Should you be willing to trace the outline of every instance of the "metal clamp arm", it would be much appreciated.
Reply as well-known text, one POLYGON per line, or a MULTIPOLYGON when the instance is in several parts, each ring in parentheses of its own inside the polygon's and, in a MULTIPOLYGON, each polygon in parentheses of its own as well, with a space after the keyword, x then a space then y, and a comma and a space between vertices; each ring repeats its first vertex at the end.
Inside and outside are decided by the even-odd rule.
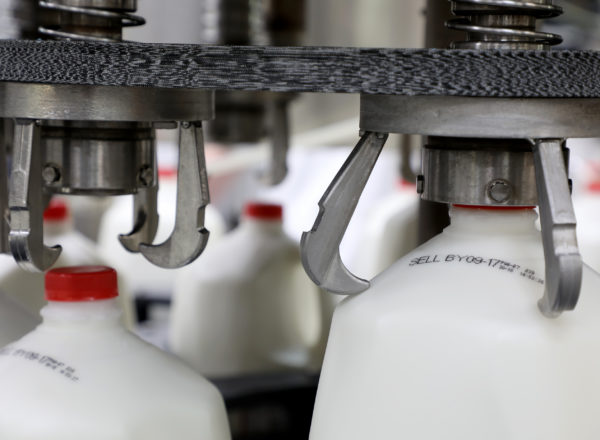
POLYGON ((576 236, 576 221, 570 194, 566 167, 563 152, 563 139, 554 139, 550 140, 536 140, 534 148, 534 157, 543 243, 545 259, 545 293, 538 303, 540 309, 546 317, 556 317, 566 310, 571 310, 576 306, 579 296, 582 278, 582 261, 579 253, 576 236))
POLYGON ((271 139, 271 156, 269 166, 264 180, 270 185, 276 185, 281 183, 285 178, 288 172, 287 163, 287 156, 289 148, 289 136, 290 138, 288 115, 288 101, 273 99, 269 104, 269 113, 271 121, 270 125, 271 139))
POLYGON ((119 240, 123 247, 130 252, 139 252, 141 243, 152 243, 155 237, 158 227, 159 217, 157 213, 157 198, 158 186, 155 185, 148 188, 139 189, 137 194, 134 195, 134 226, 132 231, 128 234, 123 234, 119 235, 119 240))
POLYGON ((204 142, 201 122, 194 123, 182 122, 179 129, 179 157, 175 225, 174 229, 167 241, 159 245, 141 244, 140 251, 144 257, 157 266, 168 268, 176 268, 184 266, 195 260, 202 253, 208 241, 209 233, 204 227, 205 209, 209 202, 208 180, 204 152, 204 142))
POLYGON ((316 284, 329 292, 346 295, 360 293, 369 287, 369 282, 354 275, 344 266, 339 253, 339 246, 356 207, 361 194, 373 169, 388 136, 387 134, 367 132, 362 137, 330 185, 319 203, 320 209, 319 214, 311 231, 303 233, 301 244, 303 265, 308 275, 316 284))
POLYGON ((6 120, 0 119, 0 253, 9 253, 10 249, 8 239, 9 233, 8 212, 8 188, 7 163, 6 159, 8 153, 7 149, 8 137, 7 129, 12 120, 6 120))
POLYGON ((47 247, 43 244, 43 213, 44 207, 42 189, 42 176, 40 136, 40 128, 33 120, 17 121, 15 128, 13 161, 10 182, 9 199, 10 221, 9 243, 12 254, 19 265, 24 269, 30 271, 44 271, 55 263, 61 252, 61 246, 47 247))

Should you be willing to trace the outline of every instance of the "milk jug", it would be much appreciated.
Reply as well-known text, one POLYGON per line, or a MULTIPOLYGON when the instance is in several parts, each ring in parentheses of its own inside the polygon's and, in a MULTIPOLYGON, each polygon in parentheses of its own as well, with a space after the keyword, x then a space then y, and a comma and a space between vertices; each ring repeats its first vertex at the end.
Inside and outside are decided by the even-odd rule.
POLYGON ((0 348, 21 337, 35 328, 40 323, 40 319, 34 315, 28 312, 4 293, 0 291, 0 348))
POLYGON ((483 209, 454 207, 451 211, 451 225, 439 235, 402 258, 375 279, 367 292, 343 300, 335 311, 316 402, 310 440, 357 439, 468 440, 563 440, 568 439, 591 440, 600 438, 600 318, 600 277, 585 266, 580 300, 575 310, 564 313, 556 319, 548 319, 538 310, 537 302, 544 292, 544 257, 540 234, 534 226, 536 215, 533 209, 483 209))
POLYGON ((315 363, 320 364, 321 337, 320 292, 309 280, 302 268, 298 245, 284 234, 282 226, 282 209, 281 205, 251 203, 246 206, 241 226, 206 250, 193 270, 182 272, 176 283, 173 300, 169 341, 171 350, 198 371, 210 377, 219 378, 280 371, 310 369, 315 363))
POLYGON ((600 271, 600 190, 600 181, 596 180, 589 183, 586 188, 580 190, 579 194, 573 201, 575 212, 577 216, 577 236, 582 256, 588 265, 596 271, 600 271))
POLYGON ((369 279, 380 273, 401 257, 416 247, 418 243, 418 224, 419 198, 415 185, 403 180, 397 182, 395 191, 374 204, 364 226, 362 233, 357 235, 362 244, 361 250, 357 255, 356 271, 360 275, 369 279))
POLYGON ((143 342, 124 328, 119 319, 121 310, 117 299, 117 276, 114 270, 102 265, 53 269, 46 275, 46 297, 49 302, 42 310, 43 322, 37 329, 0 351, 0 438, 14 440, 161 440, 169 439, 186 440, 226 440, 230 438, 224 405, 220 394, 210 383, 170 356, 143 342))
MULTIPOLYGON (((73 222, 69 206, 66 200, 61 198, 53 198, 43 213, 44 222, 43 227, 45 244, 49 246, 62 245, 62 252, 54 267, 60 267, 76 265, 90 265, 105 264, 105 260, 100 256, 95 243, 74 229, 73 222)), ((0 254, 0 290, 8 297, 31 315, 38 317, 40 309, 47 303, 43 294, 44 284, 44 274, 27 272, 21 269, 10 255, 0 254)), ((120 288, 122 295, 118 298, 124 310, 123 319, 126 325, 131 328, 135 320, 133 305, 127 286, 120 280, 120 288)))

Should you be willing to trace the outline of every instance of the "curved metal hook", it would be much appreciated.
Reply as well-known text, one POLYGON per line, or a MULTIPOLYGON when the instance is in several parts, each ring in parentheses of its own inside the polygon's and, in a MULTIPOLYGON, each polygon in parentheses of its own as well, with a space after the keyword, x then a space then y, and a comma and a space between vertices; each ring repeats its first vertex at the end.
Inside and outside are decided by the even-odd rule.
POLYGON ((152 243, 156 235, 158 225, 159 217, 157 213, 157 201, 158 185, 147 188, 139 189, 137 194, 134 195, 134 217, 135 221, 133 229, 129 234, 123 234, 119 235, 119 240, 122 246, 127 250, 135 253, 140 252, 140 245, 143 243, 152 243))
POLYGON ((43 211, 44 207, 42 189, 42 172, 40 138, 40 128, 33 120, 17 121, 15 128, 14 145, 12 169, 10 179, 9 199, 10 221, 9 243, 11 251, 16 261, 23 269, 34 272, 46 270, 55 263, 61 252, 61 246, 48 247, 43 244, 43 211))
POLYGON ((546 317, 558 317, 561 312, 574 309, 578 301, 582 279, 582 261, 579 253, 576 235, 576 220, 571 199, 563 150, 563 139, 553 139, 551 140, 536 140, 534 148, 534 158, 539 209, 545 260, 545 289, 544 296, 538 302, 539 308, 546 317))
POLYGON ((202 253, 208 241, 209 233, 204 227, 205 208, 209 202, 208 180, 204 152, 204 144, 202 127, 200 122, 194 123, 182 122, 179 129, 179 157, 175 227, 169 238, 163 243, 158 245, 140 244, 139 249, 143 256, 153 264, 166 268, 176 268, 184 266, 192 262, 202 253))
POLYGON ((347 295, 360 293, 370 286, 369 282, 354 275, 344 266, 339 253, 339 246, 364 188, 386 141, 388 134, 365 132, 319 202, 320 209, 319 214, 311 231, 303 233, 301 241, 302 261, 305 269, 310 278, 319 286, 328 291, 334 293, 347 295))

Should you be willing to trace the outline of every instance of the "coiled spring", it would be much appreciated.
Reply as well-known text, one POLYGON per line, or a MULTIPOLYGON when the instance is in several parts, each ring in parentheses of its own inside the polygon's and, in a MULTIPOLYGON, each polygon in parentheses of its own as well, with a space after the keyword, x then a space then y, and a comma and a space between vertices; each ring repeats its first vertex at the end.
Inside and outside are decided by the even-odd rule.
POLYGON ((467 32, 467 40, 453 43, 452 47, 458 48, 481 49, 546 49, 553 45, 559 44, 563 41, 559 35, 537 31, 536 26, 536 20, 555 17, 562 14, 562 8, 553 4, 551 0, 450 0, 452 4, 452 13, 462 17, 447 21, 447 27, 455 30, 467 32))
POLYGON ((109 1, 106 8, 92 7, 84 4, 76 6, 64 0, 54 0, 46 1, 40 0, 39 7, 54 15, 49 21, 48 25, 38 26, 38 32, 42 35, 54 38, 109 42, 121 40, 122 28, 126 27, 139 26, 145 24, 145 18, 132 14, 135 9, 135 0, 123 2, 123 8, 116 8, 108 6, 116 2, 109 1), (134 5, 132 10, 130 5, 134 5))

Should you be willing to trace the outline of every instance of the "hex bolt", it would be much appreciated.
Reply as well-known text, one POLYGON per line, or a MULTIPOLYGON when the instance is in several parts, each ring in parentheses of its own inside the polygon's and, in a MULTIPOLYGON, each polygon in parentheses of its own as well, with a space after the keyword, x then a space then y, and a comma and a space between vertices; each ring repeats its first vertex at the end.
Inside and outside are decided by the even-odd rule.
POLYGON ((149 166, 144 166, 139 170, 138 175, 138 181, 141 186, 145 187, 149 187, 153 184, 154 178, 154 174, 153 169, 149 166))
POLYGON ((490 198, 495 202, 500 203, 505 203, 511 198, 512 194, 512 187, 510 183, 505 180, 501 179, 496 179, 487 184, 487 193, 490 198))
POLYGON ((56 165, 52 164, 47 164, 42 171, 42 178, 45 184, 50 185, 58 182, 62 179, 60 167, 56 165))

